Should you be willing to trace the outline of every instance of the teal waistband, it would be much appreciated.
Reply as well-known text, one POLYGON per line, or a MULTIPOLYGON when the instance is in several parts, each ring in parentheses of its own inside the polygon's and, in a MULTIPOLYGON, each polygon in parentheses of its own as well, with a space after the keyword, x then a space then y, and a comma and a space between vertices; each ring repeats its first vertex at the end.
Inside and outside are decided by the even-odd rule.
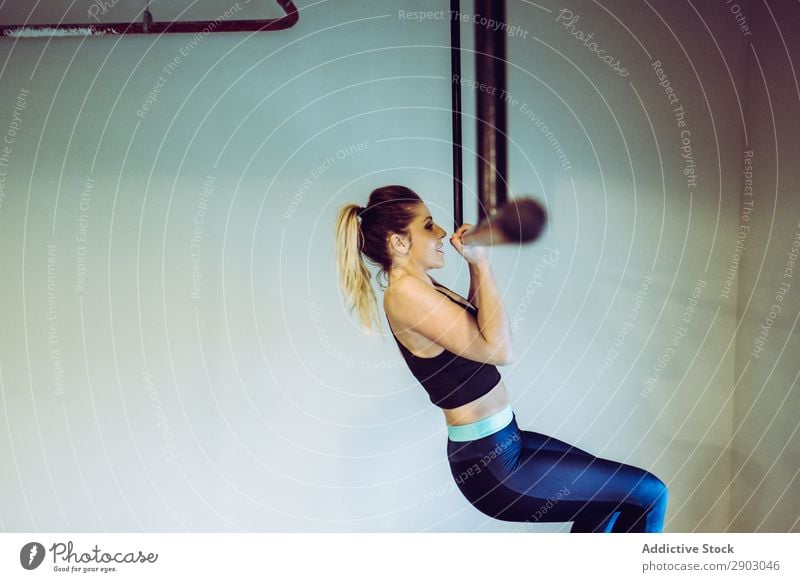
POLYGON ((447 425, 448 436, 450 440, 460 442, 475 440, 492 434, 506 427, 513 419, 513 411, 510 404, 502 410, 488 417, 476 422, 463 425, 447 425))

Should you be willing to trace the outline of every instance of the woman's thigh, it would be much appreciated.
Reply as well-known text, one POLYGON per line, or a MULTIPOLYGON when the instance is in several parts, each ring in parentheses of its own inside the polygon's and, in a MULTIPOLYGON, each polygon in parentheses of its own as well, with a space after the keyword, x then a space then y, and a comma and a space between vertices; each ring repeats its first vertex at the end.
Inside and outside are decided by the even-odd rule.
POLYGON ((627 507, 649 508, 655 505, 665 489, 661 481, 646 470, 630 465, 581 453, 555 451, 538 449, 532 450, 527 449, 521 451, 517 464, 511 471, 505 471, 503 467, 490 467, 490 471, 504 490, 506 498, 531 498, 535 504, 556 499, 571 502, 564 504, 564 509, 574 514, 576 509, 588 509, 594 506, 615 507, 621 510, 627 507))
POLYGON ((523 449, 533 451, 545 451, 571 453, 593 457, 594 455, 566 442, 547 435, 531 431, 520 431, 522 436, 522 443, 523 449))
POLYGON ((629 489, 621 481, 623 477, 631 477, 620 464, 582 454, 574 454, 555 451, 527 451, 523 450, 514 466, 491 462, 481 468, 474 466, 470 473, 466 464, 458 463, 451 467, 459 487, 467 499, 480 511, 495 518, 508 521, 573 521, 580 513, 600 511, 604 514, 610 515, 628 505, 629 489))
POLYGON ((549 498, 555 492, 569 490, 573 499, 597 502, 619 502, 646 505, 652 501, 649 497, 658 497, 665 486, 654 474, 635 466, 595 456, 573 445, 547 435, 530 431, 521 431, 522 445, 514 470, 504 475, 501 467, 495 467, 496 475, 505 485, 520 493, 549 498))

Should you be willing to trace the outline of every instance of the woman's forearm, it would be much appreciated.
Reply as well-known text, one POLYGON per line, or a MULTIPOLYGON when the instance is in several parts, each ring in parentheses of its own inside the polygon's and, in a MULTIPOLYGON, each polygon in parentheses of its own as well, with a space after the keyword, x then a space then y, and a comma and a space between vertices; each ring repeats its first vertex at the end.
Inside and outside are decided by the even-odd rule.
POLYGON ((478 308, 478 326, 484 338, 490 345, 494 346, 503 359, 512 360, 514 354, 511 330, 502 301, 501 295, 491 270, 488 260, 477 263, 470 263, 470 286, 469 301, 478 308))
POLYGON ((472 264, 468 264, 469 267, 470 279, 469 291, 467 297, 468 300, 472 305, 477 307, 478 297, 477 299, 478 284, 477 282, 479 277, 477 274, 477 267, 472 264))

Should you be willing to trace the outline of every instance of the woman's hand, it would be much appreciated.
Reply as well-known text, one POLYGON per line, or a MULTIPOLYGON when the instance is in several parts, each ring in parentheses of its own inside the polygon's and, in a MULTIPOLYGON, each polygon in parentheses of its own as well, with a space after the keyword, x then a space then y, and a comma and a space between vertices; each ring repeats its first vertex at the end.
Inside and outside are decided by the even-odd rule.
POLYGON ((477 264, 483 262, 488 261, 488 255, 486 247, 477 245, 463 245, 463 235, 475 227, 473 225, 465 223, 454 232, 450 239, 452 245, 465 259, 469 264, 477 264))

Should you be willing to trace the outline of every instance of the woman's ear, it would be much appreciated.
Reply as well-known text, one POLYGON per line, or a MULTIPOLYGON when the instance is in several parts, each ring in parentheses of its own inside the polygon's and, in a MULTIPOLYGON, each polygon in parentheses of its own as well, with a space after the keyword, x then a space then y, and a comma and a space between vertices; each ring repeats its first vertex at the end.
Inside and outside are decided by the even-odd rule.
POLYGON ((393 250, 399 254, 403 255, 407 254, 410 247, 410 241, 408 237, 401 235, 397 233, 392 233, 389 238, 389 242, 390 246, 393 250))

